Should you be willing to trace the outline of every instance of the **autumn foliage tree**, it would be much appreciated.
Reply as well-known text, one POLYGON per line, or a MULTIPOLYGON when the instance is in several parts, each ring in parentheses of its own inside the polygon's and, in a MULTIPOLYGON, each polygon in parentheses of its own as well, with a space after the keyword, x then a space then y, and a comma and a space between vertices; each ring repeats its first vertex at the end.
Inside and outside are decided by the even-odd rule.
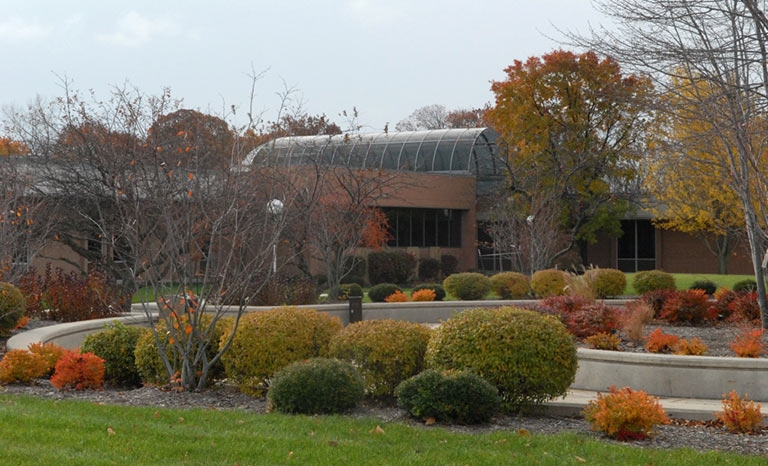
POLYGON ((525 61, 517 61, 505 70, 507 79, 491 84, 496 98, 495 106, 487 112, 486 117, 503 140, 506 160, 509 168, 506 193, 507 203, 517 214, 517 218, 536 218, 531 206, 554 203, 558 213, 547 227, 561 232, 566 238, 562 248, 549 252, 545 258, 532 258, 535 263, 548 264, 577 246, 594 241, 598 232, 620 234, 620 219, 631 207, 632 188, 638 175, 636 166, 643 153, 643 137, 650 122, 646 101, 652 90, 649 80, 640 76, 623 74, 618 63, 610 58, 601 58, 592 52, 578 54, 568 51, 558 50, 539 57, 532 57, 525 61))

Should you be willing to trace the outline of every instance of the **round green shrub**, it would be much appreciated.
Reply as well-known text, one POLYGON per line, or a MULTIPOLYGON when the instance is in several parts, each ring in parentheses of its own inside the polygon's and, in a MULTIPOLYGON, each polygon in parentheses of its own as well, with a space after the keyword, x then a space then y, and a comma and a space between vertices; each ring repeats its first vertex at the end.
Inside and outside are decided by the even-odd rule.
POLYGON ((463 272, 454 274, 447 277, 443 282, 443 286, 448 293, 460 300, 481 300, 491 289, 491 283, 489 278, 481 273, 473 272, 463 272))
POLYGON ((347 300, 350 296, 363 297, 363 292, 362 287, 356 283, 351 283, 349 284, 344 284, 340 285, 338 298, 340 299, 347 300))
POLYGON ((425 367, 424 356, 431 332, 419 323, 390 320, 369 320, 350 324, 333 337, 330 346, 329 356, 354 363, 364 379, 367 394, 376 397, 393 395, 396 387, 404 380, 422 371, 425 367))
POLYGON ((426 358, 428 367, 438 369, 469 369, 497 387, 507 410, 518 411, 565 394, 569 386, 573 383, 577 367, 576 346, 573 338, 562 323, 556 317, 511 307, 504 307, 495 309, 475 309, 462 312, 444 322, 436 331, 429 343, 426 358))
POLYGON ((496 387, 470 371, 447 371, 441 372, 429 369, 401 383, 395 391, 399 407, 407 411, 412 417, 423 420, 430 418, 442 423, 475 424, 488 422, 499 409, 500 401, 496 387))
POLYGON ((24 314, 25 310, 25 300, 21 291, 9 282, 0 282, 0 335, 8 335, 17 325, 24 314))
POLYGON ((699 289, 705 291, 709 295, 713 295, 717 289, 717 285, 712 281, 707 279, 697 280, 693 282, 689 288, 691 290, 699 289))
POLYGON ((319 358, 293 362, 275 373, 268 392, 268 403, 271 409, 290 414, 335 414, 354 408, 364 395, 364 382, 357 370, 349 363, 335 359, 319 358))
POLYGON ((425 289, 429 289, 435 291, 435 297, 434 301, 442 301, 446 296, 445 290, 442 285, 438 284, 423 284, 417 286, 413 288, 411 295, 416 292, 425 289))
POLYGON ((641 295, 651 291, 660 290, 672 290, 676 289, 674 276, 666 272, 659 270, 650 270, 638 272, 634 275, 632 283, 636 293, 641 295))
POLYGON ((585 277, 592 285, 597 298, 605 298, 623 295, 626 289, 627 283, 626 275, 620 270, 608 268, 593 268, 588 270, 584 273, 585 277))
POLYGON ((757 288, 757 282, 753 279, 745 279, 734 283, 733 287, 733 291, 738 292, 743 292, 747 291, 748 292, 755 291, 757 288))
POLYGON ((490 277, 492 289, 501 299, 520 299, 529 295, 530 291, 530 280, 526 275, 515 272, 501 272, 490 277))
POLYGON ((563 271, 556 269, 546 269, 537 271, 534 273, 531 279, 531 288, 535 295, 541 298, 553 296, 565 295, 566 282, 563 271))
MULTIPOLYGON (((153 385, 166 385, 170 382, 168 373, 160 355, 153 331, 142 332, 137 340, 134 355, 136 367, 143 382, 153 385)), ((170 343, 170 338, 182 338, 183 329, 170 330, 164 320, 155 324, 155 330, 160 340, 160 344, 174 370, 182 371, 183 358, 176 346, 170 343)), ((234 318, 219 319, 215 327, 213 335, 209 339, 209 344, 206 350, 206 354, 209 360, 216 356, 220 348, 219 343, 222 336, 234 324, 234 318)), ((210 368, 208 376, 208 384, 224 375, 224 364, 220 360, 210 368)), ((205 329, 210 325, 212 318, 209 314, 201 314, 200 326, 205 329)), ((197 345, 193 345, 191 351, 197 352, 197 345)), ((198 366, 198 371, 202 366, 198 366)))
POLYGON ((115 321, 104 330, 87 336, 81 346, 81 352, 90 352, 103 359, 105 369, 104 380, 105 384, 116 387, 131 388, 141 386, 142 379, 135 362, 135 350, 139 337, 145 333, 151 333, 148 329, 139 327, 127 326, 121 322, 115 321))
MULTIPOLYGON (((331 338, 343 328, 338 318, 310 309, 286 307, 250 314, 242 318, 229 348, 221 357, 228 378, 237 384, 242 392, 250 395, 261 396, 276 372, 294 361, 326 356, 331 338)), ((222 341, 230 335, 228 331, 222 337, 222 341)))
POLYGON ((368 294, 369 297, 372 302, 385 302, 386 298, 398 291, 402 291, 401 288, 394 284, 388 283, 381 283, 374 286, 369 289, 368 294))

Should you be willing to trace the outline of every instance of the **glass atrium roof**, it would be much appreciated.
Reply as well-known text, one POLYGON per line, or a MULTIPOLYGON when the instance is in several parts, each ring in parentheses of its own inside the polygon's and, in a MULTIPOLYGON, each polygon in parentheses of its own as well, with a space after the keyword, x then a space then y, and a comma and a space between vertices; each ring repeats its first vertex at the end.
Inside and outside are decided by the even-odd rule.
POLYGON ((491 128, 467 128, 404 132, 374 133, 351 135, 284 137, 276 139, 255 148, 246 158, 245 165, 278 163, 290 165, 312 164, 316 163, 363 168, 449 173, 461 173, 472 174, 480 178, 495 177, 503 174, 503 162, 496 154, 496 140, 498 136, 491 128))

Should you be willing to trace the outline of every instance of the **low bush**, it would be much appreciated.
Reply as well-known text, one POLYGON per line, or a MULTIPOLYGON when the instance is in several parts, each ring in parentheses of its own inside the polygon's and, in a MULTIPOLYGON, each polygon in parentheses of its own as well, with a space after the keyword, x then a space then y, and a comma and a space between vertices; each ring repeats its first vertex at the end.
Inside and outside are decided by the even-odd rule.
POLYGON ((658 289, 645 292, 641 295, 640 299, 644 302, 651 306, 654 312, 654 316, 660 314, 667 300, 676 295, 676 290, 672 289, 658 289))
POLYGON ((555 269, 547 269, 536 271, 533 275, 530 284, 532 290, 537 297, 544 298, 554 296, 564 295, 566 292, 566 280, 563 271, 555 269))
POLYGON ((409 302, 410 300, 408 296, 400 290, 396 291, 392 294, 387 297, 386 297, 384 301, 388 303, 396 303, 409 302))
MULTIPOLYGON (((318 285, 313 278, 295 274, 280 273, 268 276, 265 274, 255 278, 252 282, 255 288, 248 291, 250 305, 261 306, 270 306, 314 304, 317 300, 319 294, 318 285)), ((225 300, 223 304, 240 305, 238 301, 225 300)), ((243 293, 234 293, 233 296, 240 297, 243 293)))
POLYGON ((364 395, 364 382, 357 370, 349 363, 335 359, 319 358, 313 358, 294 362, 276 372, 268 390, 268 402, 270 409, 289 414, 335 414, 354 408, 364 395))
POLYGON ((673 290, 676 288, 674 276, 666 272, 659 270, 649 270, 636 273, 633 278, 633 285, 635 292, 641 295, 651 291, 660 290, 673 290))
POLYGON ((135 360, 135 351, 138 340, 142 333, 150 331, 144 328, 128 326, 120 322, 116 321, 104 330, 87 336, 81 346, 81 351, 93 353, 104 360, 104 380, 106 384, 117 387, 129 388, 141 386, 141 376, 137 368, 135 360))
POLYGON ((733 341, 729 342, 729 346, 734 353, 739 357, 750 358, 758 358, 766 353, 766 345, 762 340, 763 335, 765 332, 765 328, 752 328, 754 329, 745 328, 733 341))
POLYGON ((344 284, 340 285, 338 299, 344 300, 348 300, 350 296, 360 297, 364 296, 362 287, 356 283, 352 283, 350 284, 344 284))
POLYGON ((737 292, 727 304, 728 316, 727 321, 739 323, 760 325, 760 310, 757 298, 757 293, 754 291, 737 292))
POLYGON ((490 277, 491 285, 492 290, 502 299, 520 299, 529 295, 530 291, 530 280, 526 275, 515 272, 501 272, 490 277))
POLYGON ((764 424, 764 418, 761 412, 760 404, 750 401, 746 393, 743 400, 735 390, 732 390, 722 401, 723 410, 719 412, 714 413, 716 418, 721 421, 726 428, 733 433, 741 433, 750 434, 759 432, 762 428, 764 424))
POLYGON ((544 313, 557 316, 563 322, 570 333, 578 338, 585 338, 600 333, 611 333, 618 328, 620 314, 617 309, 600 302, 591 301, 578 295, 569 295, 565 296, 554 296, 542 299, 536 309, 544 313))
POLYGON ((105 367, 103 359, 91 353, 82 353, 75 350, 65 352, 56 364, 53 375, 50 380, 52 385, 59 389, 72 389, 77 390, 92 389, 97 390, 103 388, 105 367))
POLYGON ((440 260, 433 258, 424 258, 419 260, 418 265, 418 276, 419 280, 423 282, 435 280, 439 278, 440 272, 440 260))
POLYGON ((443 285, 444 289, 450 294, 460 300, 470 301, 483 299, 487 295, 491 288, 491 283, 489 278, 481 273, 473 272, 463 272, 454 274, 449 276, 444 280, 443 285))
POLYGON ((7 352, 0 361, 0 384, 21 383, 28 383, 34 379, 39 378, 44 376, 48 370, 48 365, 44 358, 40 355, 36 353, 32 353, 26 350, 16 349, 7 352))
POLYGON ((425 367, 424 356, 430 337, 430 331, 420 324, 393 320, 367 320, 348 325, 331 339, 329 356, 353 363, 363 376, 367 394, 376 397, 393 395, 395 388, 404 380, 422 371, 425 367))
POLYGON ((689 289, 681 291, 675 291, 664 303, 659 317, 671 323, 677 323, 700 324, 707 316, 707 312, 709 308, 709 298, 705 290, 699 289, 689 289))
MULTIPOLYGON (((338 318, 312 310, 286 307, 250 314, 242 318, 229 348, 221 357, 228 378, 237 384, 242 392, 260 397, 276 372, 294 361, 326 356, 331 338, 343 328, 338 318)), ((222 336, 222 341, 229 336, 226 331, 222 336)))
POLYGON ((577 366, 576 349, 573 338, 557 318, 532 311, 506 307, 494 309, 475 309, 462 312, 445 321, 436 331, 429 343, 427 354, 428 366, 437 370, 453 369, 457 370, 470 369, 497 387, 507 410, 521 411, 540 403, 563 395, 574 380, 577 366))
POLYGON ((394 284, 390 283, 381 283, 376 285, 375 285, 369 289, 368 294, 369 299, 373 302, 385 302, 386 298, 398 291, 402 291, 401 288, 394 284))
POLYGON ((738 292, 752 292, 756 291, 757 287, 757 282, 753 279, 745 279, 734 283, 733 287, 733 291, 738 292))
POLYGON ((435 301, 436 296, 436 292, 431 289, 421 289, 412 292, 411 296, 411 300, 415 302, 430 302, 435 301))
POLYGON ((417 292, 424 289, 428 289, 434 291, 435 295, 434 301, 442 301, 446 296, 445 290, 442 285, 438 284, 422 284, 413 288, 412 295, 417 292))
POLYGON ((420 420, 454 424, 475 424, 488 422, 498 410, 500 401, 497 389, 490 383, 469 371, 445 371, 427 370, 402 382, 395 391, 399 407, 407 411, 410 416, 420 420))
POLYGON ((694 290, 703 290, 706 294, 711 295, 715 293, 717 289, 717 285, 713 281, 706 279, 696 280, 690 285, 689 289, 694 290))
POLYGON ((592 268, 585 271, 584 275, 592 285, 596 298, 606 298, 619 296, 624 294, 627 284, 626 275, 620 270, 608 268, 592 268))
POLYGON ((657 328, 648 335, 645 347, 649 352, 656 353, 670 353, 674 352, 675 345, 679 342, 679 336, 664 333, 661 328, 657 328))
POLYGON ((669 420, 658 399, 648 395, 645 391, 631 390, 628 386, 618 390, 612 386, 608 395, 598 393, 597 399, 590 401, 583 412, 585 418, 590 424, 593 430, 605 433, 609 437, 622 441, 638 440, 648 438, 653 432, 654 428, 658 425, 668 424, 669 420))
POLYGON ((25 301, 22 292, 12 284, 7 282, 0 282, 0 336, 5 336, 9 335, 11 330, 15 329, 24 315, 25 309, 25 301))
POLYGON ((673 347, 674 354, 679 355, 704 355, 708 352, 708 348, 704 342, 698 338, 694 337, 690 339, 680 339, 673 347))
POLYGON ((69 322, 110 317, 115 316, 130 303, 130 297, 122 294, 122 290, 108 278, 106 274, 97 268, 92 268, 87 276, 77 272, 66 273, 58 268, 54 274, 49 266, 42 277, 32 272, 22 282, 22 290, 27 302, 33 304, 28 307, 28 315, 39 318, 64 322, 69 322))
POLYGON ((52 375, 56 364, 67 350, 51 342, 47 343, 38 342, 36 343, 30 344, 28 348, 29 352, 40 355, 46 361, 46 370, 44 376, 48 376, 52 375))
POLYGON ((621 339, 617 335, 608 333, 601 332, 590 336, 584 339, 589 348, 602 350, 617 351, 620 349, 621 339))

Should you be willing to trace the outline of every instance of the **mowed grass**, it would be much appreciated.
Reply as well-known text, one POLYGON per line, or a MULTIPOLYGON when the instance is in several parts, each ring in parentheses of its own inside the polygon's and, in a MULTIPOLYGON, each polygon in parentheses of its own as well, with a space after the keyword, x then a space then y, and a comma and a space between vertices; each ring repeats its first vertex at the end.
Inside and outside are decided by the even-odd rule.
POLYGON ((710 452, 702 453, 691 450, 653 450, 592 439, 580 434, 534 435, 514 430, 478 434, 451 433, 440 427, 410 427, 400 423, 388 423, 373 419, 357 419, 341 416, 291 416, 276 414, 255 414, 241 411, 185 410, 100 405, 81 401, 54 401, 14 395, 1 395, 0 400, 0 464, 17 465, 203 465, 502 465, 509 464, 538 465, 690 465, 713 464, 754 465, 765 464, 766 458, 710 452))

